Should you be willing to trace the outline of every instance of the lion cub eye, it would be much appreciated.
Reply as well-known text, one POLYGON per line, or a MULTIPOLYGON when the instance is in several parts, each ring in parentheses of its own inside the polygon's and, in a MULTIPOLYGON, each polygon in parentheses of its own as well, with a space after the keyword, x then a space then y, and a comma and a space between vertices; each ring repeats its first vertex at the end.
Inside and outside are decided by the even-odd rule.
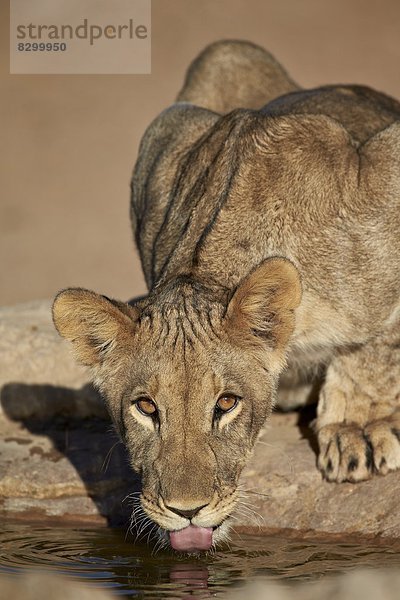
POLYGON ((219 398, 216 404, 216 408, 217 412, 222 413, 227 413, 233 410, 237 405, 239 401, 239 397, 232 394, 225 394, 219 398))
POLYGON ((146 416, 150 416, 152 417, 157 415, 158 411, 156 406, 154 402, 150 398, 144 397, 139 397, 134 403, 136 407, 139 412, 146 416))

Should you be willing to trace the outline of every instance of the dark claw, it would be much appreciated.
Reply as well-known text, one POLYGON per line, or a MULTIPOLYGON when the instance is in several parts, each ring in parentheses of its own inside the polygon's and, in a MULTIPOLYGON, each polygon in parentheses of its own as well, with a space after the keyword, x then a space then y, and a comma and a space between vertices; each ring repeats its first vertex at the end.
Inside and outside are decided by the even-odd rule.
POLYGON ((351 472, 355 471, 358 467, 359 463, 358 458, 352 456, 349 461, 348 464, 348 471, 351 472))
POLYGON ((370 440, 367 435, 363 434, 363 436, 365 443, 365 451, 366 465, 367 469, 371 471, 374 463, 374 452, 372 444, 370 440))
POLYGON ((400 444, 400 430, 395 428, 391 428, 391 430, 392 434, 396 437, 400 444))

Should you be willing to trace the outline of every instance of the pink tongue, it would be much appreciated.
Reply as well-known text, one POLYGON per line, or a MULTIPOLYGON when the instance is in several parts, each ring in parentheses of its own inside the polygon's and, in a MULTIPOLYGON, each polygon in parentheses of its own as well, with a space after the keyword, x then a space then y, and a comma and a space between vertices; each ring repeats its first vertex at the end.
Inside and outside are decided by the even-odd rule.
POLYGON ((204 528, 191 525, 178 531, 170 531, 170 540, 172 548, 176 550, 185 551, 208 550, 212 545, 212 528, 204 528))

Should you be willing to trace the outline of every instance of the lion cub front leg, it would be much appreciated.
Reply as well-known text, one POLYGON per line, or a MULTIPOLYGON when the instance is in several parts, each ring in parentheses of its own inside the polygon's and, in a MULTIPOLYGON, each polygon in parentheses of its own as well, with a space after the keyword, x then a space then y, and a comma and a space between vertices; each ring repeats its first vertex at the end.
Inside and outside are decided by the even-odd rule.
POLYGON ((387 335, 348 353, 335 357, 327 369, 326 380, 321 391, 317 413, 316 428, 319 446, 318 466, 327 480, 340 482, 345 481, 356 482, 368 479, 375 473, 385 474, 400 467, 400 342, 387 335))

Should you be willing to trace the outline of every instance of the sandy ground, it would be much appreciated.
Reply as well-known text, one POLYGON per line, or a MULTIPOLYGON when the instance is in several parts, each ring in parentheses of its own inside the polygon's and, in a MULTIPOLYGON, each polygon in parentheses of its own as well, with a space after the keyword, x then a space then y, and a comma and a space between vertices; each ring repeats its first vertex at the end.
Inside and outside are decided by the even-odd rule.
POLYGON ((131 236, 128 214, 130 176, 140 138, 146 126, 154 116, 174 100, 189 61, 208 43, 221 38, 249 39, 270 49, 298 82, 305 86, 337 82, 366 83, 400 98, 400 0, 195 0, 152 0, 152 74, 147 76, 19 76, 8 74, 8 2, 1 0, 1 40, 0 111, 2 126, 0 141, 1 167, 0 234, 0 305, 53 296, 60 288, 72 285, 84 286, 123 299, 143 292, 145 287, 131 236))

